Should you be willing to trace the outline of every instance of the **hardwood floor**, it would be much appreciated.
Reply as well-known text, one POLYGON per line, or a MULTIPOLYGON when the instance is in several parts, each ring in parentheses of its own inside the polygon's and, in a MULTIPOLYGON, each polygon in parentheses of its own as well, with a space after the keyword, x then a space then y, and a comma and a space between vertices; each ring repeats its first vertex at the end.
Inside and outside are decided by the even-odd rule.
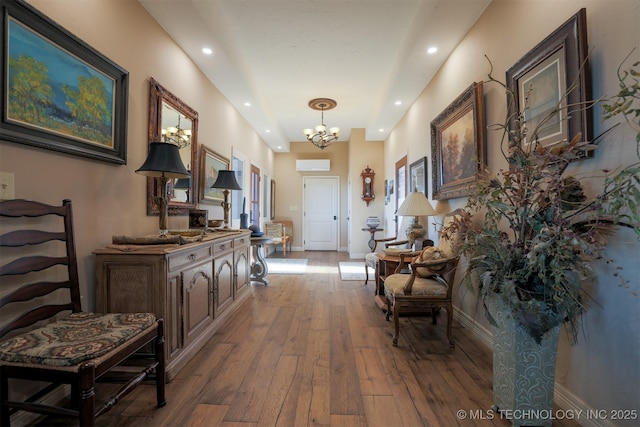
MULTIPOLYGON (((509 426, 510 422, 491 412, 492 398, 491 351, 456 322, 452 325, 456 348, 450 351, 445 332, 446 320, 443 312, 437 325, 432 325, 429 317, 402 318, 399 347, 392 347, 393 328, 373 300, 373 283, 364 286, 362 281, 341 281, 338 269, 338 261, 351 261, 346 253, 324 252, 294 252, 288 257, 309 259, 306 275, 269 275, 269 286, 251 284, 252 296, 166 388, 167 404, 164 408, 155 408, 155 391, 152 385, 139 386, 109 412, 98 419, 98 424, 105 426, 244 426, 365 426, 369 427, 430 426, 509 426)), ((49 419, 38 425, 73 425, 73 420, 49 419)), ((576 422, 554 421, 554 426, 578 426, 576 422)))

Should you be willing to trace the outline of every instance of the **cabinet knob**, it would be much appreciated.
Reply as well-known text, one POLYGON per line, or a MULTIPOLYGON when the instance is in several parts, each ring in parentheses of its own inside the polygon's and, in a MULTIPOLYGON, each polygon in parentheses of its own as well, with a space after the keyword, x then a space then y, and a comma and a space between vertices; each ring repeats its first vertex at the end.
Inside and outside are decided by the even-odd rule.
POLYGON ((226 246, 225 244, 221 244, 220 247, 221 250, 223 250, 227 247, 226 246))
POLYGON ((191 254, 188 256, 188 260, 191 261, 192 261, 196 260, 196 256, 195 254, 191 254))

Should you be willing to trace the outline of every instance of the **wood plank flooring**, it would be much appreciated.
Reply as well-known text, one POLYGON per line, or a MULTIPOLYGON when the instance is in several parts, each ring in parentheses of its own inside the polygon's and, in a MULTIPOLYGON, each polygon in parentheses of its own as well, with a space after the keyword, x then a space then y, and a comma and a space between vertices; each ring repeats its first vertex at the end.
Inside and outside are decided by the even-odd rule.
MULTIPOLYGON (((256 427, 267 426, 290 427, 323 426, 409 427, 428 426, 509 426, 510 422, 489 411, 492 404, 492 372, 490 351, 457 322, 452 326, 456 348, 450 351, 446 336, 446 318, 443 312, 437 325, 432 325, 429 317, 402 317, 399 346, 392 347, 393 328, 373 300, 373 280, 365 287, 362 281, 341 281, 338 269, 338 261, 351 261, 346 253, 324 252, 293 252, 288 257, 309 259, 306 275, 269 275, 269 286, 251 284, 251 296, 240 309, 166 388, 167 406, 155 408, 155 391, 152 385, 140 386, 97 421, 100 426, 187 426, 256 427)), ((72 419, 46 419, 39 426, 74 426, 72 419)), ((553 423, 554 427, 577 426, 575 422, 563 420, 553 423)))

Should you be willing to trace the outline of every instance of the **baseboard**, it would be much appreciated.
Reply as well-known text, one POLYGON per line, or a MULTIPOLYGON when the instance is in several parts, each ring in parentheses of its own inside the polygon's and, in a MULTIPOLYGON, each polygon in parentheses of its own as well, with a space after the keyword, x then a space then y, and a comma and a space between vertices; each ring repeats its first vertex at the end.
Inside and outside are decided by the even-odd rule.
MULTIPOLYGON (((561 414, 567 417, 572 416, 581 426, 588 427, 613 427, 614 425, 609 420, 597 416, 598 412, 568 390, 561 384, 556 382, 554 386, 554 403, 565 413, 561 414)), ((471 333, 491 350, 493 343, 492 332, 477 322, 471 316, 454 306, 454 318, 464 327, 471 331, 471 333)))

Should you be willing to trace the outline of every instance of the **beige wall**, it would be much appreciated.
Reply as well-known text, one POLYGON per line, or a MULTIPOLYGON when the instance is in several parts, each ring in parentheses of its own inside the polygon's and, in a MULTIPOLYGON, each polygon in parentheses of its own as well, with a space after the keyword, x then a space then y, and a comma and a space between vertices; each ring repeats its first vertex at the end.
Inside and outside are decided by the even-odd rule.
MULTIPOLYGON (((262 173, 271 173, 273 166, 273 153, 247 123, 137 1, 92 0, 88 1, 60 0, 32 0, 31 4, 52 19, 129 72, 128 129, 127 165, 119 166, 7 142, 0 142, 0 171, 15 173, 15 197, 38 200, 57 205, 66 197, 73 201, 84 309, 94 309, 95 262, 91 253, 93 249, 109 244, 113 234, 142 235, 155 233, 158 228, 158 217, 147 217, 146 212, 146 178, 134 172, 146 159, 149 86, 149 77, 153 77, 174 94, 199 113, 199 142, 230 159, 233 150, 251 154, 251 160, 262 167, 262 173)), ((185 216, 170 216, 169 228, 187 228, 188 222, 185 216)), ((213 205, 202 206, 214 211, 213 217, 222 217, 213 205)), ((248 188, 248 181, 242 187, 248 188)))
MULTIPOLYGON (((582 7, 587 9, 589 46, 592 50, 591 59, 594 98, 617 92, 616 69, 634 47, 633 58, 638 61, 640 42, 640 4, 637 0, 541 1, 516 1, 494 0, 468 34, 461 42, 385 142, 385 178, 392 179, 394 162, 407 153, 409 164, 425 154, 431 160, 429 123, 473 82, 485 81, 490 68, 484 54, 492 60, 495 76, 504 80, 505 71, 532 48, 582 7)), ((568 393, 574 402, 583 403, 595 409, 640 409, 640 326, 639 267, 640 251, 638 243, 633 236, 622 231, 610 240, 611 253, 629 282, 626 289, 618 286, 620 280, 612 275, 614 269, 603 262, 594 265, 599 274, 597 282, 588 286, 594 301, 582 320, 583 332, 577 346, 570 347, 565 339, 560 345, 557 378, 562 387, 555 394, 568 393)), ((594 158, 577 162, 568 172, 574 174, 589 173, 593 175, 599 170, 637 161, 634 135, 622 125, 603 141, 594 158)), ((503 122, 506 112, 506 97, 504 91, 494 85, 485 85, 486 124, 503 122)), ((473 293, 461 285, 455 305, 467 315, 486 327, 482 308, 477 306, 473 293)), ((498 132, 487 130, 488 164, 493 171, 506 166, 501 161, 498 132)), ((434 204, 441 213, 465 205, 464 197, 434 204)), ((602 111, 597 109, 594 120, 594 135, 598 135, 613 123, 602 123, 602 111)), ((436 239, 433 227, 429 227, 430 237, 436 239)), ((385 214, 392 214, 392 207, 387 207, 385 214)), ((591 182, 594 189, 599 182, 591 182)))
POLYGON ((348 166, 347 157, 348 144, 344 142, 337 142, 322 150, 308 142, 290 142, 290 153, 275 153, 275 163, 274 178, 276 182, 276 219, 291 219, 294 223, 294 239, 292 247, 296 250, 301 250, 303 246, 303 191, 302 182, 304 176, 337 176, 340 180, 340 218, 339 231, 340 239, 338 243, 341 248, 346 245, 346 223, 348 184, 348 166), (296 172, 296 159, 330 159, 330 172, 296 172))
MULTIPOLYGON (((15 196, 58 204, 65 197, 74 201, 85 310, 94 307, 94 261, 91 251, 110 242, 112 234, 149 235, 157 230, 157 217, 146 217, 146 179, 134 173, 146 157, 148 78, 152 76, 200 114, 199 142, 229 158, 234 153, 255 164, 276 181, 276 217, 293 219, 296 224, 294 246, 302 246, 302 175, 295 171, 295 158, 331 158, 331 175, 341 176, 340 248, 350 246, 353 254, 366 250, 367 233, 360 231, 368 215, 385 216, 388 236, 392 234, 394 203, 384 206, 384 179, 394 179, 394 163, 406 154, 410 163, 425 155, 431 161, 429 123, 472 82, 484 80, 489 69, 484 54, 491 58, 498 76, 581 7, 587 8, 595 97, 616 92, 615 68, 634 47, 640 46, 640 13, 638 0, 532 1, 494 0, 479 20, 384 143, 365 141, 363 135, 354 129, 350 143, 337 143, 322 152, 308 143, 291 143, 291 153, 274 155, 237 112, 136 1, 91 0, 31 0, 31 4, 130 72, 128 114, 128 165, 118 166, 0 141, 0 171, 15 173, 15 196), (368 208, 360 199, 360 171, 368 165, 376 171, 376 199, 368 208), (351 214, 351 233, 346 221, 351 214)), ((640 409, 638 385, 640 381, 640 298, 621 288, 604 267, 596 266, 603 276, 592 288, 596 303, 583 318, 584 334, 575 348, 561 343, 557 377, 569 393, 596 409, 640 409)), ((603 142, 594 159, 580 162, 575 168, 587 172, 614 166, 635 157, 635 146, 630 142, 623 146, 614 142, 631 141, 629 132, 619 128, 603 142)), ((631 283, 627 286, 638 292, 638 241, 627 244, 617 235, 611 246, 631 283)), ((506 111, 504 92, 490 86, 484 90, 488 124, 501 121, 506 111)), ((486 325, 471 293, 461 288, 456 305, 467 315, 486 325)), ((500 167, 495 135, 488 133, 488 165, 495 170, 500 167)), ((434 204, 441 213, 464 205, 465 199, 455 199, 434 204)), ((186 228, 186 217, 170 217, 170 228, 186 228)), ((595 135, 604 129, 599 111, 595 119, 595 135)), ((436 240, 432 226, 429 237, 436 240)))
POLYGON ((338 176, 340 180, 340 188, 339 249, 345 251, 349 251, 351 258, 363 258, 366 253, 370 251, 367 244, 371 234, 361 231, 366 225, 367 216, 383 217, 384 193, 384 184, 383 141, 365 141, 365 129, 352 129, 348 142, 337 142, 322 150, 307 142, 291 142, 290 153, 276 153, 274 178, 276 182, 276 219, 290 219, 294 221, 294 250, 301 250, 303 246, 303 176, 338 176), (374 180, 374 193, 377 198, 368 205, 361 200, 362 190, 362 181, 360 173, 368 166, 376 172, 374 180), (330 172, 296 172, 295 163, 297 159, 330 159, 330 172))

